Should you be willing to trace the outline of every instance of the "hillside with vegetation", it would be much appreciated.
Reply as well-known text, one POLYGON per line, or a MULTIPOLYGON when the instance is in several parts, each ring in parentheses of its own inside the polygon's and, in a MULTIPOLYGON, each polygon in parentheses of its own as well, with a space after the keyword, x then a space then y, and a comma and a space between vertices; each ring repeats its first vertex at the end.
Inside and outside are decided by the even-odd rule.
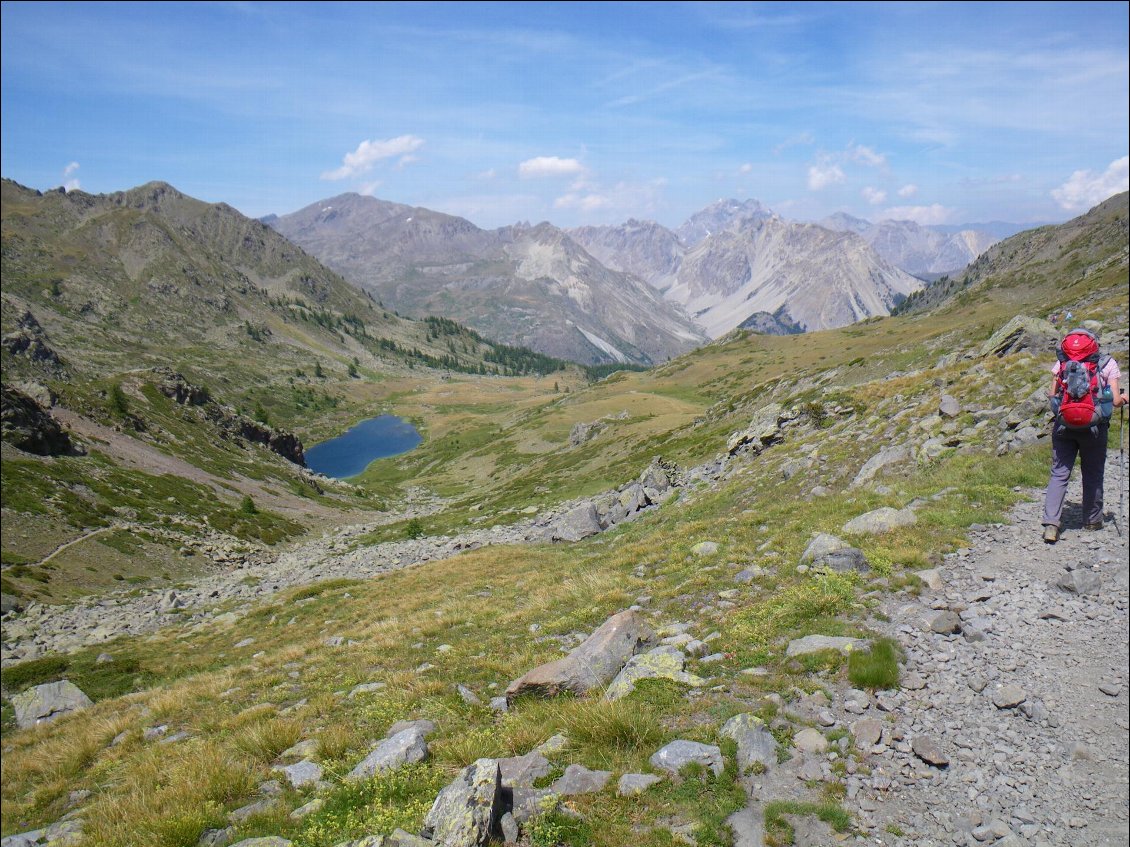
MULTIPOLYGON (((268 373, 269 391, 187 358, 175 367, 232 405, 261 402, 271 422, 327 430, 350 409, 382 407, 419 422, 427 438, 414 452, 376 462, 356 480, 286 499, 335 512, 317 525, 283 510, 284 476, 267 475, 245 519, 284 521, 275 553, 106 594, 100 585, 82 602, 52 605, 36 600, 4 618, 3 834, 50 827, 76 844, 193 846, 199 843, 312 847, 508 843, 529 845, 922 844, 983 843, 1116 844, 1124 831, 1126 737, 1115 714, 1126 685, 1126 542, 1111 526, 1091 538, 1064 539, 1068 557, 1094 556, 1094 569, 1064 570, 1030 527, 1009 527, 1047 479, 1046 380, 1056 330, 1044 319, 1069 308, 1125 363, 1128 315, 1125 233, 1103 215, 1095 226, 1073 222, 1053 241, 1066 247, 1049 269, 1042 249, 931 309, 798 336, 760 335, 743 329, 649 371, 615 373, 590 385, 575 371, 510 378, 375 367, 380 353, 350 333, 274 319, 272 339, 304 329, 328 382, 306 380, 343 407, 300 412, 286 372, 268 373), (20 693, 67 679, 93 701, 40 725, 16 726, 20 693), (278 492, 277 509, 262 509, 267 489, 278 492)), ((194 492, 143 488, 137 475, 99 487, 68 475, 69 457, 33 458, 4 445, 5 546, 10 496, 26 503, 100 503, 154 517, 194 492)), ((167 442, 189 442, 176 404, 145 375, 121 382, 127 412, 157 422, 167 442)), ((101 396, 86 388, 90 420, 129 431, 113 390, 122 372, 106 350, 101 396)), ((441 325, 399 323, 374 308, 398 344, 443 353, 441 325)), ((209 458, 207 470, 233 485, 256 479, 249 463, 224 478, 235 451, 209 458)), ((49 281, 19 295, 34 311, 52 295, 49 281)), ((227 355, 255 361, 247 331, 227 355)), ((36 311, 48 346, 66 333, 36 311)), ((5 200, 5 333, 9 314, 7 196, 5 200)), ((70 366, 78 348, 58 346, 62 366, 70 366)))

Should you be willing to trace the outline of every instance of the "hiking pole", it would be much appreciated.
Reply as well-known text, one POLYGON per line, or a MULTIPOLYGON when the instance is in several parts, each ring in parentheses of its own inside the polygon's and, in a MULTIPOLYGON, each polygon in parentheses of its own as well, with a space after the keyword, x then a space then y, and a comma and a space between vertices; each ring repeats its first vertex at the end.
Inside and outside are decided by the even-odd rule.
POLYGON ((1124 533, 1123 525, 1125 522, 1124 502, 1125 476, 1125 438, 1124 425, 1126 392, 1121 391, 1123 402, 1120 406, 1120 417, 1119 440, 1120 444, 1119 463, 1120 472, 1119 479, 1119 517, 1116 525, 1120 538, 1124 533))

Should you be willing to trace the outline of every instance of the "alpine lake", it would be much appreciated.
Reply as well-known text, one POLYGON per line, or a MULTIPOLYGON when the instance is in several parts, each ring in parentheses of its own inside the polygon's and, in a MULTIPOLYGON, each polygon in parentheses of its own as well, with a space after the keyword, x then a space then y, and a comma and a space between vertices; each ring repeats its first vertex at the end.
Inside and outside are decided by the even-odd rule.
POLYGON ((354 476, 362 472, 373 460, 400 454, 412 450, 422 442, 422 438, 412 424, 394 415, 382 415, 360 422, 340 436, 318 444, 308 449, 305 454, 307 466, 314 471, 330 477, 341 479, 354 476))

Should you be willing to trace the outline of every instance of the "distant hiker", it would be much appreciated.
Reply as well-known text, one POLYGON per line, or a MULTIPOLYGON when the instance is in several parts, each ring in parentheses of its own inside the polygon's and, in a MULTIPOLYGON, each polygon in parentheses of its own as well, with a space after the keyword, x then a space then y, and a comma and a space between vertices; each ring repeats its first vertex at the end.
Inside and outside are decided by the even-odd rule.
POLYGON ((1082 501, 1084 528, 1090 530, 1102 529, 1103 523, 1103 485, 1109 425, 1114 408, 1126 404, 1127 398, 1119 386, 1121 373, 1116 361, 1101 352, 1097 336, 1086 329, 1073 329, 1065 336, 1057 349, 1057 361, 1053 368, 1053 381, 1049 399, 1053 413, 1052 446, 1053 457, 1051 475, 1046 493, 1043 520, 1043 540, 1050 545, 1058 540, 1066 488, 1077 457, 1080 461, 1082 477, 1082 501))

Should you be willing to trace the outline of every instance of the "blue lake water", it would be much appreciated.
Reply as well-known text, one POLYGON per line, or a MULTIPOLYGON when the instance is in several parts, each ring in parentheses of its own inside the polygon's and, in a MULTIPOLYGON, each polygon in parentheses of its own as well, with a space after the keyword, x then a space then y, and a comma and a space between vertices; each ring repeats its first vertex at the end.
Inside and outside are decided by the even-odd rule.
POLYGON ((339 437, 315 445, 305 452, 306 464, 311 470, 335 478, 345 478, 361 473, 373 460, 400 454, 408 451, 421 444, 422 438, 410 423, 396 416, 382 415, 358 424, 339 437))

